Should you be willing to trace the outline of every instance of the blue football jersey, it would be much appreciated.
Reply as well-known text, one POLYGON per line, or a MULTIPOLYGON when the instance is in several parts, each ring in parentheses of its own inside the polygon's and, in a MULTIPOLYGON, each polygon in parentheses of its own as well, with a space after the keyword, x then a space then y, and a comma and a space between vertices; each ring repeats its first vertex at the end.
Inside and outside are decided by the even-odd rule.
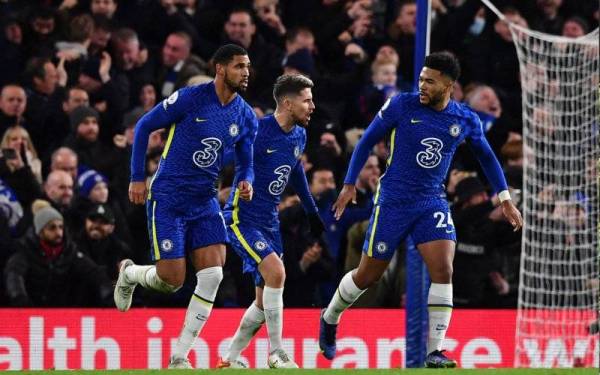
MULTIPOLYGON (((374 144, 382 134, 391 132, 390 143, 390 154, 387 161, 388 167, 381 179, 378 193, 376 199, 378 203, 406 202, 417 199, 445 196, 443 184, 457 147, 467 139, 476 151, 476 155, 484 165, 486 172, 494 176, 491 180, 495 188, 505 188, 506 184, 500 168, 484 137, 481 122, 476 114, 468 107, 451 100, 445 109, 438 112, 420 103, 418 94, 411 93, 397 95, 386 102, 368 130, 373 136, 362 140, 374 144)), ((345 183, 354 184, 359 171, 363 163, 354 163, 355 159, 362 159, 354 155, 345 183)))
POLYGON ((235 150, 238 158, 249 158, 246 162, 245 170, 241 170, 242 178, 251 182, 252 178, 252 147, 257 127, 257 120, 251 107, 238 95, 229 104, 221 105, 216 93, 214 83, 209 83, 180 89, 164 100, 142 118, 136 127, 136 134, 132 159, 132 181, 140 181, 144 179, 144 157, 148 135, 151 131, 169 126, 168 138, 157 170, 151 181, 149 194, 151 198, 164 197, 170 200, 192 200, 201 201, 216 196, 216 182, 222 167, 223 154, 235 150), (240 154, 248 154, 247 157, 241 157, 240 154))
POLYGON ((224 209, 226 221, 231 224, 236 221, 243 223, 249 223, 265 227, 278 227, 278 216, 277 207, 280 201, 280 197, 290 179, 294 179, 294 175, 299 175, 303 178, 303 171, 300 159, 306 144, 306 130, 297 124, 288 134, 283 131, 273 115, 260 119, 254 149, 254 171, 255 177, 253 186, 254 192, 252 200, 248 202, 242 200, 237 197, 237 176, 234 182, 232 191, 224 209))

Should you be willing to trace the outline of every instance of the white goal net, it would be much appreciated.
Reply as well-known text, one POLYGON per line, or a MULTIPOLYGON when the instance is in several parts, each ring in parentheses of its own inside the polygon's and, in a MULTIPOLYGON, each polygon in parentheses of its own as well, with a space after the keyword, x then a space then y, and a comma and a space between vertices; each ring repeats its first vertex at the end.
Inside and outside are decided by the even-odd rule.
POLYGON ((524 160, 523 211, 524 222, 516 335, 515 366, 520 367, 583 367, 598 366, 599 350, 597 328, 598 320, 599 270, 598 261, 598 188, 596 164, 600 156, 599 137, 599 64, 598 29, 585 37, 573 39, 538 33, 515 26, 510 26, 520 62, 523 114, 524 160))

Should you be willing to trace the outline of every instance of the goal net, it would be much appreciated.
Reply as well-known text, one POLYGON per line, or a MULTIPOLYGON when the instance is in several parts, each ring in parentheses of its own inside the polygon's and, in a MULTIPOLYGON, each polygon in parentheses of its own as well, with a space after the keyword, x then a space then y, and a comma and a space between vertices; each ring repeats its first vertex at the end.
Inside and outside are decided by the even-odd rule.
POLYGON ((599 158, 599 66, 598 29, 586 36, 576 39, 560 37, 536 32, 511 25, 511 30, 519 58, 522 90, 524 153, 523 213, 525 223, 523 231, 516 337, 515 366, 520 367, 583 367, 598 366, 599 351, 597 330, 598 310, 598 188, 596 164, 599 158))

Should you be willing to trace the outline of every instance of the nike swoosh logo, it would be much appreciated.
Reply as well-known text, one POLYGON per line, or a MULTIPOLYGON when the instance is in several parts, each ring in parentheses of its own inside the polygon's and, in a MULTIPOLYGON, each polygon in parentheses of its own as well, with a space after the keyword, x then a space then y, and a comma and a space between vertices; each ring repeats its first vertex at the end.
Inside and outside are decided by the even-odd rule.
POLYGON ((206 119, 198 118, 198 117, 194 120, 197 122, 205 122, 208 120, 206 119))
POLYGON ((411 124, 414 124, 422 122, 422 120, 415 119, 411 119, 411 124))
POLYGON ((454 232, 453 230, 450 231, 446 230, 446 233, 450 234, 454 232))
POLYGON ((268 149, 265 151, 269 154, 273 153, 277 151, 276 149, 268 149))

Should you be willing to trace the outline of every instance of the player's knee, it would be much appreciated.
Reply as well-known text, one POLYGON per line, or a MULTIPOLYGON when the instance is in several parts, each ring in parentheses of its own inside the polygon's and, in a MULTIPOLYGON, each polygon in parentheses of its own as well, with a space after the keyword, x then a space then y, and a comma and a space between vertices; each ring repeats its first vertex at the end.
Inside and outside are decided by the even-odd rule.
POLYGON ((378 282, 381 276, 380 274, 366 273, 361 273, 357 272, 354 276, 353 279, 356 285, 359 289, 364 289, 362 290, 369 288, 378 282))
POLYGON ((223 278, 223 272, 222 267, 217 266, 205 268, 197 272, 196 277, 197 275, 197 285, 207 289, 213 290, 217 290, 223 278))
POLYGON ((432 282, 439 283, 445 283, 443 284, 451 283, 452 280, 453 270, 452 264, 440 264, 433 267, 430 271, 430 275, 432 282))
POLYGON ((285 270, 283 266, 281 267, 275 267, 266 272, 265 282, 266 286, 278 288, 283 287, 285 280, 285 270))

